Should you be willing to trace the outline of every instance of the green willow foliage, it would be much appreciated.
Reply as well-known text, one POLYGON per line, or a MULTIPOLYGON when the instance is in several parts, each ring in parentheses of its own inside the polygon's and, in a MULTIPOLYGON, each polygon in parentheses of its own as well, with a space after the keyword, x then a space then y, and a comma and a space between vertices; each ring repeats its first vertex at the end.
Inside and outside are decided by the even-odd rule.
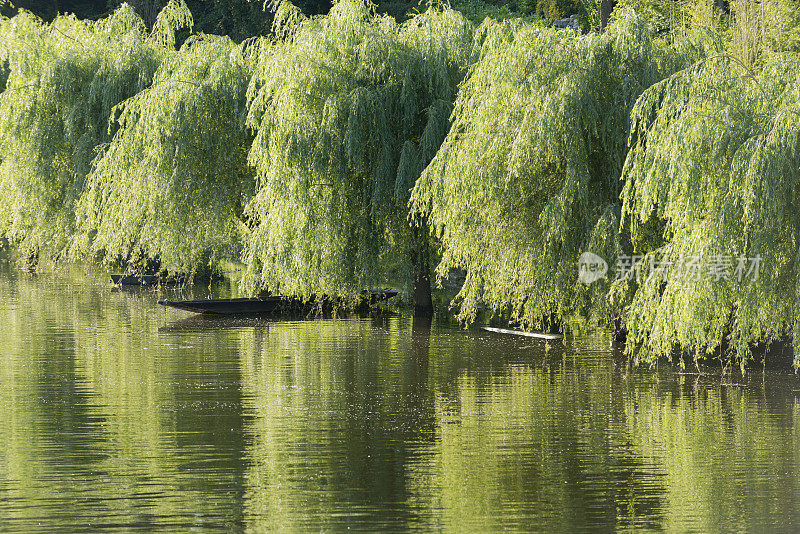
POLYGON ((449 127, 451 104, 473 54, 473 27, 464 17, 448 8, 431 8, 400 25, 389 17, 376 15, 373 7, 357 0, 340 0, 327 16, 300 20, 260 64, 252 81, 250 123, 257 132, 249 157, 259 174, 259 190, 247 210, 256 223, 247 243, 245 285, 252 291, 263 285, 290 294, 309 295, 319 292, 350 295, 359 289, 385 283, 390 275, 408 281, 415 249, 424 245, 426 229, 419 230, 407 221, 409 191, 428 162, 433 158, 449 127))
POLYGON ((90 176, 79 210, 79 236, 75 243, 76 250, 98 254, 111 261, 131 261, 139 257, 158 259, 165 268, 190 271, 223 258, 239 258, 244 228, 242 221, 244 206, 252 196, 256 177, 247 163, 247 151, 253 138, 246 130, 246 97, 251 71, 244 49, 226 37, 202 36, 191 37, 179 51, 167 57, 156 72, 151 86, 116 106, 112 111, 118 130, 110 144, 103 149, 90 176))
MULTIPOLYGON (((777 7, 748 26, 741 13, 756 13, 756 2, 735 3, 732 10, 739 42, 700 27, 714 12, 705 0, 696 0, 697 20, 680 31, 654 39, 665 19, 644 20, 628 9, 617 9, 606 33, 579 36, 520 19, 485 22, 477 29, 457 11, 436 5, 400 24, 360 0, 338 0, 328 14, 306 18, 287 0, 274 1, 274 36, 236 44, 226 37, 192 35, 175 51, 175 32, 192 24, 183 0, 172 0, 156 19, 152 33, 127 4, 100 22, 61 16, 48 25, 25 12, 0 24, 0 235, 34 260, 40 252, 132 264, 144 257, 171 269, 191 271, 227 258, 245 262, 244 289, 252 293, 264 288, 307 297, 319 293, 353 295, 360 289, 390 283, 427 282, 427 255, 433 241, 441 252, 438 275, 465 269, 466 281, 457 298, 461 320, 471 321, 482 304, 527 327, 563 327, 574 317, 626 326, 629 352, 642 361, 694 350, 696 357, 715 355, 744 364, 753 346, 792 336, 800 349, 800 301, 800 59, 794 46, 776 45, 762 29, 786 25, 777 7), (687 277, 650 266, 686 257, 762 259, 757 280, 728 266, 728 277, 687 277), (579 283, 578 258, 590 250, 613 264, 624 254, 641 254, 640 278, 579 283)), ((651 12, 669 4, 653 0, 651 12)), ((770 6, 795 5, 776 0, 770 6)))
POLYGON ((796 55, 775 56, 757 76, 732 57, 721 55, 707 59, 655 85, 643 94, 632 113, 631 149, 625 169, 624 211, 634 229, 655 222, 664 227, 661 246, 643 248, 645 266, 657 258, 664 258, 676 265, 681 256, 730 257, 730 277, 692 276, 659 270, 646 278, 636 292, 628 320, 630 352, 638 350, 638 357, 649 362, 678 348, 702 356, 715 354, 727 361, 729 356, 744 365, 754 344, 774 341, 793 333, 797 366, 800 344, 798 292, 800 288, 800 58, 796 55), (735 276, 740 257, 750 258, 762 256, 758 275, 735 276))
POLYGON ((728 52, 749 66, 757 65, 761 67, 773 54, 800 50, 800 3, 796 0, 732 0, 724 2, 717 0, 617 0, 618 9, 632 8, 649 19, 658 33, 666 36, 674 42, 700 31, 712 31, 721 38, 722 44, 728 52))
POLYGON ((480 303, 502 311, 525 326, 553 326, 576 314, 605 317, 622 312, 611 308, 607 298, 608 285, 599 281, 587 289, 577 280, 578 259, 583 251, 592 251, 613 261, 626 243, 619 232, 621 170, 626 155, 629 111, 643 90, 676 70, 680 57, 653 44, 647 24, 631 12, 624 15, 604 34, 578 37, 573 33, 510 22, 487 26, 479 61, 460 91, 455 105, 454 124, 441 148, 416 185, 411 198, 416 211, 426 215, 443 244, 443 257, 438 269, 440 276, 457 267, 466 270, 466 282, 459 294, 461 319, 472 320, 480 303))
POLYGON ((34 255, 43 249, 57 256, 65 250, 75 230, 75 207, 82 193, 98 145, 109 140, 108 119, 112 107, 148 86, 156 69, 168 51, 161 43, 169 42, 176 29, 191 22, 183 1, 169 3, 156 31, 148 35, 142 20, 125 4, 108 18, 96 22, 78 20, 71 16, 60 16, 48 25, 26 12, 0 22, 0 54, 8 67, 8 77, 5 89, 0 96, 0 196, 3 200, 0 210, 0 233, 25 252, 34 255))

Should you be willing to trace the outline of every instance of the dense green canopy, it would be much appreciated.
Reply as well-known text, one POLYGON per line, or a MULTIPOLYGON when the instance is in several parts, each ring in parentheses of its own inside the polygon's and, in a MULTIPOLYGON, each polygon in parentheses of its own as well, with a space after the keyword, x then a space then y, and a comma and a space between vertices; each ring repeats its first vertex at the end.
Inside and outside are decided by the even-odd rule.
POLYGON ((5 89, 0 95, 0 148, 2 155, 0 166, 0 233, 24 251, 35 254, 43 248, 57 255, 65 249, 75 230, 75 206, 82 193, 98 145, 109 140, 108 119, 111 109, 120 102, 136 94, 150 84, 154 73, 169 50, 163 45, 172 42, 175 29, 191 23, 191 18, 182 1, 169 3, 153 33, 148 34, 141 19, 126 4, 108 18, 95 22, 78 20, 71 16, 61 16, 48 25, 25 12, 0 22, 0 53, 9 70, 5 89))
POLYGON ((628 115, 640 92, 674 70, 681 61, 678 56, 655 45, 645 22, 629 12, 604 34, 577 37, 572 33, 509 22, 488 27, 478 63, 461 89, 455 105, 454 124, 441 149, 414 189, 412 200, 417 211, 428 216, 443 245, 443 257, 438 272, 444 276, 452 267, 467 270, 466 282, 459 295, 462 318, 473 319, 477 305, 484 303, 531 327, 557 322, 578 313, 608 318, 615 310, 608 309, 608 283, 599 282, 587 289, 578 280, 578 259, 582 252, 591 251, 613 261, 624 244, 619 229, 620 174, 627 149, 628 115))
POLYGON ((678 73, 645 91, 633 111, 632 149, 625 167, 625 213, 634 228, 655 222, 663 227, 663 240, 659 247, 640 247, 648 273, 653 260, 670 269, 657 269, 639 286, 629 312, 630 349, 641 349, 640 357, 650 359, 671 353, 674 348, 719 354, 731 350, 742 363, 755 343, 772 341, 793 332, 796 348, 800 339, 798 290, 800 286, 800 60, 796 55, 775 56, 756 76, 730 55, 713 56, 678 73), (687 267, 690 258, 699 258, 700 273, 687 267))
MULTIPOLYGON (((235 43, 227 37, 186 33, 193 20, 183 0, 173 0, 151 21, 153 30, 126 4, 99 22, 60 16, 48 24, 24 11, 0 24, 0 236, 28 257, 87 258, 133 265, 141 259, 188 272, 227 258, 244 262, 243 291, 271 290, 308 297, 320 293, 350 295, 373 286, 427 287, 431 251, 439 251, 439 276, 463 269, 467 279, 457 298, 460 317, 469 323, 483 305, 526 327, 563 328, 573 317, 627 328, 629 352, 646 361, 686 351, 745 361, 754 345, 800 334, 798 292, 800 285, 800 147, 800 42, 790 24, 800 13, 795 0, 744 1, 721 6, 702 0, 675 3, 687 17, 679 25, 667 18, 672 8, 660 0, 624 0, 603 34, 559 31, 525 19, 487 20, 478 27, 450 7, 435 5, 401 23, 359 0, 338 0, 327 15, 306 17, 289 1, 273 2, 273 34, 235 43), (598 254, 611 266, 606 278, 587 284, 578 275, 583 252, 598 254), (644 8, 644 18, 628 7, 644 8)), ((546 0, 535 5, 574 5, 546 0)))
POLYGON ((164 267, 189 271, 222 258, 239 258, 241 251, 244 206, 252 195, 256 178, 247 163, 247 152, 252 138, 245 128, 247 86, 250 79, 250 70, 244 49, 226 37, 200 35, 189 39, 180 50, 166 58, 156 72, 151 86, 116 106, 111 113, 118 130, 111 143, 100 152, 80 206, 80 231, 75 249, 102 254, 106 259, 130 261, 139 257, 159 259, 164 267))
POLYGON ((357 0, 342 0, 336 3, 328 16, 300 20, 260 64, 252 83, 250 123, 257 132, 249 157, 259 176, 259 190, 247 210, 256 223, 247 243, 247 284, 252 290, 264 285, 290 294, 308 295, 318 292, 346 294, 375 285, 385 284, 390 275, 401 281, 409 280, 412 257, 427 231, 417 232, 407 221, 407 199, 417 177, 436 152, 447 131, 452 99, 472 57, 472 25, 459 14, 448 8, 432 8, 399 26, 392 18, 376 15, 372 7, 357 0))

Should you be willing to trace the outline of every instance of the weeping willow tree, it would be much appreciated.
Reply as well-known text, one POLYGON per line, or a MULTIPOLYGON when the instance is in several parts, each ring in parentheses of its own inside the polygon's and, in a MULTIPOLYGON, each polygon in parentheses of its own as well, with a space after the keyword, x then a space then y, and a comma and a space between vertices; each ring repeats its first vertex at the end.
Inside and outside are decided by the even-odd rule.
POLYGON ((88 179, 88 185, 79 205, 79 232, 75 241, 75 251, 103 256, 107 261, 133 263, 141 259, 158 260, 162 267, 178 270, 193 271, 224 258, 239 259, 244 230, 243 211, 254 190, 255 176, 246 159, 252 138, 245 126, 247 89, 251 73, 247 46, 236 45, 227 37, 197 36, 191 38, 175 53, 166 58, 155 73, 152 85, 114 107, 112 113, 116 133, 111 143, 103 148, 88 179))
POLYGON ((25 11, 0 23, 0 54, 8 69, 8 78, 0 99, 0 195, 4 199, 0 208, 0 232, 28 256, 36 258, 42 249, 57 257, 63 253, 75 229, 75 206, 82 193, 98 145, 109 140, 108 119, 112 107, 148 86, 156 69, 174 41, 174 31, 191 23, 191 17, 182 0, 173 0, 161 14, 154 31, 148 34, 142 20, 125 4, 108 18, 98 21, 80 21, 71 16, 60 16, 48 25, 25 11))
MULTIPOLYGON (((430 308, 427 256, 428 238, 424 221, 412 224, 407 220, 409 191, 436 152, 449 127, 452 100, 473 54, 473 30, 467 19, 450 9, 433 7, 400 25, 389 17, 375 15, 374 7, 357 0, 340 0, 327 15, 299 21, 291 27, 282 26, 286 36, 259 65, 251 86, 250 123, 257 132, 249 157, 259 176, 258 191, 247 211, 256 222, 247 242, 245 283, 251 291, 262 287, 307 297, 315 293, 347 295, 372 286, 385 284, 389 278, 416 282, 415 306, 430 308)), ((277 20, 293 20, 285 5, 277 20)))
POLYGON ((621 173, 626 154, 629 111, 643 90, 676 70, 683 60, 653 43, 647 23, 628 11, 602 35, 591 34, 583 36, 511 22, 488 27, 478 64, 462 87, 455 105, 454 123, 439 152, 415 186, 411 199, 416 211, 428 217, 434 232, 441 238, 443 254, 438 270, 441 276, 453 268, 466 269, 466 282, 457 297, 462 320, 474 320, 477 305, 485 304, 527 327, 557 327, 575 314, 608 319, 623 312, 606 298, 610 282, 602 279, 587 287, 578 281, 578 258, 588 250, 612 262, 628 244, 619 230, 621 173))
POLYGON ((716 55, 677 73, 644 92, 632 112, 631 150, 625 168, 624 213, 628 220, 646 272, 632 302, 628 319, 629 350, 646 362, 679 349, 699 357, 714 355, 744 364, 755 344, 768 343, 793 333, 796 363, 800 338, 798 290, 800 286, 800 59, 797 55, 777 56, 756 75, 731 56, 716 55), (660 243, 639 243, 640 228, 647 226, 662 228, 660 243))

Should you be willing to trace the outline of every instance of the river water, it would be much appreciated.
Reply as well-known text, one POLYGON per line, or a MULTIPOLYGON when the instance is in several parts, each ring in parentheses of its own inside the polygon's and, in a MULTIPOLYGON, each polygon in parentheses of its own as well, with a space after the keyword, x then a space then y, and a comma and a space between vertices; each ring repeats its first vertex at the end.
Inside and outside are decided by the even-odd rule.
MULTIPOLYGON (((159 308, 154 292, 111 292, 105 274, 79 268, 31 277, 6 266, 0 269, 0 531, 76 531, 92 528, 176 531, 377 531, 617 531, 652 529, 676 531, 800 530, 800 380, 791 372, 769 371, 724 377, 712 369, 704 374, 682 374, 670 366, 630 370, 603 334, 555 344, 438 324, 426 325, 401 316, 293 321, 200 321, 184 312, 159 308)), ((193 295, 202 297, 209 290, 200 286, 193 295)))

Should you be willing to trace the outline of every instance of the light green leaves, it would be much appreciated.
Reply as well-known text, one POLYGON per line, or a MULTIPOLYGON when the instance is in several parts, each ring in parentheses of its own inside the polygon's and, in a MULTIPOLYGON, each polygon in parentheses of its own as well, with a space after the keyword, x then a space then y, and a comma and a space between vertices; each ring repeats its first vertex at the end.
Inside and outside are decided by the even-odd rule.
POLYGON ((65 250, 74 231, 74 212, 98 145, 109 141, 108 118, 112 107, 148 86, 165 52, 161 47, 148 41, 142 22, 126 4, 107 19, 96 22, 78 20, 71 16, 60 16, 48 25, 25 12, 0 24, 0 52, 8 63, 8 78, 5 91, 0 96, 0 148, 3 152, 0 167, 0 195, 4 200, 4 207, 0 215, 0 232, 23 251, 35 253, 43 249, 58 257, 65 250))
POLYGON ((718 54, 668 78, 643 94, 633 111, 632 147, 625 169, 624 209, 634 229, 657 219, 664 223, 664 243, 661 248, 643 247, 643 251, 677 258, 681 255, 764 257, 758 278, 712 280, 672 276, 653 277, 638 290, 632 304, 628 321, 632 335, 630 349, 640 349, 639 358, 650 360, 669 353, 676 347, 719 355, 725 360, 732 354, 743 366, 754 344, 776 340, 797 328, 798 247, 800 214, 797 210, 800 178, 800 102, 798 95, 798 58, 786 55, 773 58, 758 75, 749 71, 737 58, 718 54))
POLYGON ((226 37, 198 36, 189 39, 178 52, 168 55, 156 72, 151 86, 115 107, 112 113, 119 128, 111 143, 101 151, 80 204, 77 250, 104 255, 107 260, 129 261, 138 255, 160 260, 163 266, 177 270, 192 271, 208 263, 213 265, 221 259, 240 259, 244 206, 251 197, 255 186, 255 176, 247 164, 247 149, 252 138, 245 129, 246 93, 251 71, 241 48, 226 37))
POLYGON ((403 282, 410 279, 410 256, 417 245, 418 234, 407 220, 407 201, 410 189, 439 146, 449 126, 450 104, 473 55, 472 27, 463 17, 449 9, 432 8, 400 26, 391 18, 375 15, 371 6, 355 0, 337 1, 329 15, 302 21, 262 59, 251 84, 249 124, 257 131, 249 156, 259 175, 259 190, 247 211, 258 222, 247 241, 247 285, 251 291, 263 286, 305 296, 315 293, 345 294, 393 280, 403 282))
POLYGON ((456 267, 467 271, 467 281, 459 296, 461 318, 473 319, 476 306, 484 303, 529 327, 561 322, 574 314, 609 316, 604 283, 598 283, 588 290, 578 282, 577 259, 587 249, 613 262, 621 246, 618 228, 620 173, 627 148, 628 114, 640 92, 669 72, 674 59, 654 44, 644 22, 629 12, 603 35, 584 36, 513 22, 489 24, 484 29, 481 57, 462 86, 455 104, 454 123, 444 143, 414 189, 411 199, 417 211, 426 215, 443 242, 443 258, 438 271, 443 274, 456 267))
POLYGON ((164 48, 170 50, 175 49, 175 31, 182 29, 191 29, 193 22, 191 13, 183 0, 170 0, 157 16, 149 38, 158 43, 164 48))

